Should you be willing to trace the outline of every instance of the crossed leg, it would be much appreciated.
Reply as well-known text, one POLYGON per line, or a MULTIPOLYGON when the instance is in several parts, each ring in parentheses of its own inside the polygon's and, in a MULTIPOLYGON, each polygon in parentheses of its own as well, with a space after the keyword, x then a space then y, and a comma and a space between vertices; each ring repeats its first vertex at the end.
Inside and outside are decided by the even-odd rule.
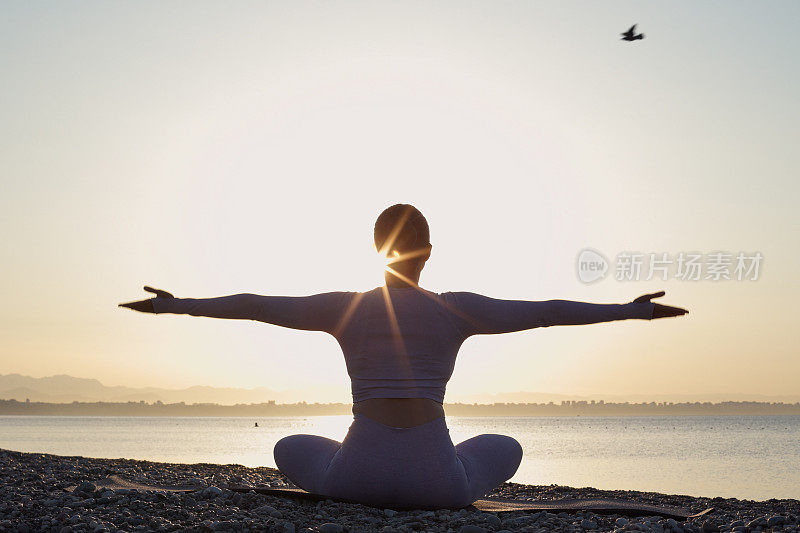
MULTIPOLYGON (((482 434, 464 441, 455 446, 456 455, 463 465, 466 476, 468 500, 463 502, 463 506, 468 505, 513 476, 521 462, 523 452, 520 444, 512 437, 496 434, 482 434)), ((274 448, 274 457, 279 470, 283 473, 294 483, 308 492, 321 493, 327 470, 333 458, 342 446, 341 442, 315 435, 299 434, 285 437, 278 441, 274 448)))
POLYGON ((497 486, 511 478, 516 472, 521 462, 523 451, 518 441, 511 437, 498 434, 482 434, 461 442, 455 446, 457 456, 461 461, 465 470, 471 498, 470 504, 480 498, 497 486))
POLYGON ((341 447, 341 442, 316 435, 298 434, 282 438, 275 445, 273 452, 276 464, 279 470, 287 476, 291 481, 304 490, 314 493, 320 493, 325 474, 334 456, 341 447))

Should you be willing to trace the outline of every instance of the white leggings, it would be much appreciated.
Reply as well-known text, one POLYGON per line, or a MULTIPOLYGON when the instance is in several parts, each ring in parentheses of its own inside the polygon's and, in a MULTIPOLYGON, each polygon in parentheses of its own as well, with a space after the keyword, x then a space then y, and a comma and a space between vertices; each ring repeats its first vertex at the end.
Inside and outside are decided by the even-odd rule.
POLYGON ((503 482, 511 478, 519 467, 523 453, 520 444, 513 438, 497 434, 483 434, 453 445, 444 417, 410 428, 390 427, 364 415, 356 414, 343 443, 320 436, 302 434, 288 436, 277 442, 274 448, 274 457, 278 467, 292 482, 309 492, 354 501, 372 506, 412 509, 457 508, 469 505, 503 482))

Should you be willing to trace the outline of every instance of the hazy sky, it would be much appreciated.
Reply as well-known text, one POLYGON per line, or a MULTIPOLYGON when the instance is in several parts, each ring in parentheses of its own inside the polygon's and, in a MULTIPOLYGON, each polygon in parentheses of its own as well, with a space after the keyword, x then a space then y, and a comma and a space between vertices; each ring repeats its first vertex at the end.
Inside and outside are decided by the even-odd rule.
POLYGON ((472 337, 462 348, 448 395, 528 390, 561 393, 698 393, 797 394, 800 366, 798 214, 800 94, 800 2, 780 2, 314 2, 4 2, 0 26, 0 206, 3 269, 0 279, 0 373, 94 377, 109 385, 319 387, 331 401, 350 397, 344 359, 332 337, 246 321, 138 314, 115 306, 142 296, 146 282, 188 298, 243 293, 301 295, 332 290, 367 290, 382 282, 371 247, 371 227, 380 210, 396 202, 414 203, 429 218, 434 249, 420 285, 434 291, 469 290, 501 298, 626 302, 643 293, 665 288, 664 302, 689 308, 688 318, 534 330, 502 336, 472 337), (602 281, 588 286, 576 279, 575 256, 589 246, 612 258, 620 252, 760 252, 764 257, 758 281, 602 281), (647 38, 628 44, 618 36, 635 21, 647 38))

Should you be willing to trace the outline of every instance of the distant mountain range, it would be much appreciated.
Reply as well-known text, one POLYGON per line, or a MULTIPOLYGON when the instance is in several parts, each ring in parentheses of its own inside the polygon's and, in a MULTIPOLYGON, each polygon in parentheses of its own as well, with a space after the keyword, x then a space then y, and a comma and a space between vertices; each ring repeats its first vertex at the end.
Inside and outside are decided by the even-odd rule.
MULTIPOLYGON (((0 375, 0 399, 24 401, 57 403, 82 402, 119 402, 136 401, 174 403, 214 403, 225 405, 244 403, 260 403, 274 401, 278 403, 312 402, 346 402, 350 391, 343 391, 340 386, 316 386, 312 388, 276 391, 268 388, 224 388, 208 386, 196 386, 180 389, 148 387, 105 386, 99 380, 61 375, 38 378, 16 374, 0 375)), ((800 395, 768 395, 733 393, 729 394, 606 394, 574 395, 521 391, 494 394, 484 393, 466 394, 448 393, 446 403, 546 403, 551 401, 557 403, 566 400, 603 400, 613 402, 697 402, 749 401, 794 403, 800 401, 800 395)))
POLYGON ((67 375, 60 375, 38 378, 16 374, 0 375, 0 399, 30 400, 36 402, 67 403, 75 401, 86 402, 102 401, 107 402, 119 402, 136 401, 174 403, 181 402, 190 403, 214 403, 226 405, 241 403, 259 403, 273 401, 280 403, 326 401, 325 398, 343 398, 341 387, 322 388, 317 386, 313 391, 291 390, 277 391, 262 387, 248 389, 242 388, 225 388, 206 386, 194 386, 182 389, 172 389, 149 387, 106 386, 96 379, 79 378, 67 375))

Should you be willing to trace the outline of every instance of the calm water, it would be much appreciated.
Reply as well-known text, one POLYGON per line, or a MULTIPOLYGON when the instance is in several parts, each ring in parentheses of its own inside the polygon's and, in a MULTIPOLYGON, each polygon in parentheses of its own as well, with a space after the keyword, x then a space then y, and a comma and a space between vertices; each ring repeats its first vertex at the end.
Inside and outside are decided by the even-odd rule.
MULTIPOLYGON (((761 500, 771 498, 800 498, 800 416, 719 417, 578 417, 560 418, 538 417, 447 417, 454 444, 480 433, 500 433, 515 437, 524 447, 524 459, 512 482, 536 484, 555 484, 606 489, 628 489, 712 497, 717 496, 761 500)), ((205 462, 276 467, 272 455, 273 445, 283 436, 296 433, 318 434, 342 441, 352 416, 322 416, 318 417, 227 418, 0 417, 0 448, 20 451, 113 458, 119 457, 172 462, 205 462)))

